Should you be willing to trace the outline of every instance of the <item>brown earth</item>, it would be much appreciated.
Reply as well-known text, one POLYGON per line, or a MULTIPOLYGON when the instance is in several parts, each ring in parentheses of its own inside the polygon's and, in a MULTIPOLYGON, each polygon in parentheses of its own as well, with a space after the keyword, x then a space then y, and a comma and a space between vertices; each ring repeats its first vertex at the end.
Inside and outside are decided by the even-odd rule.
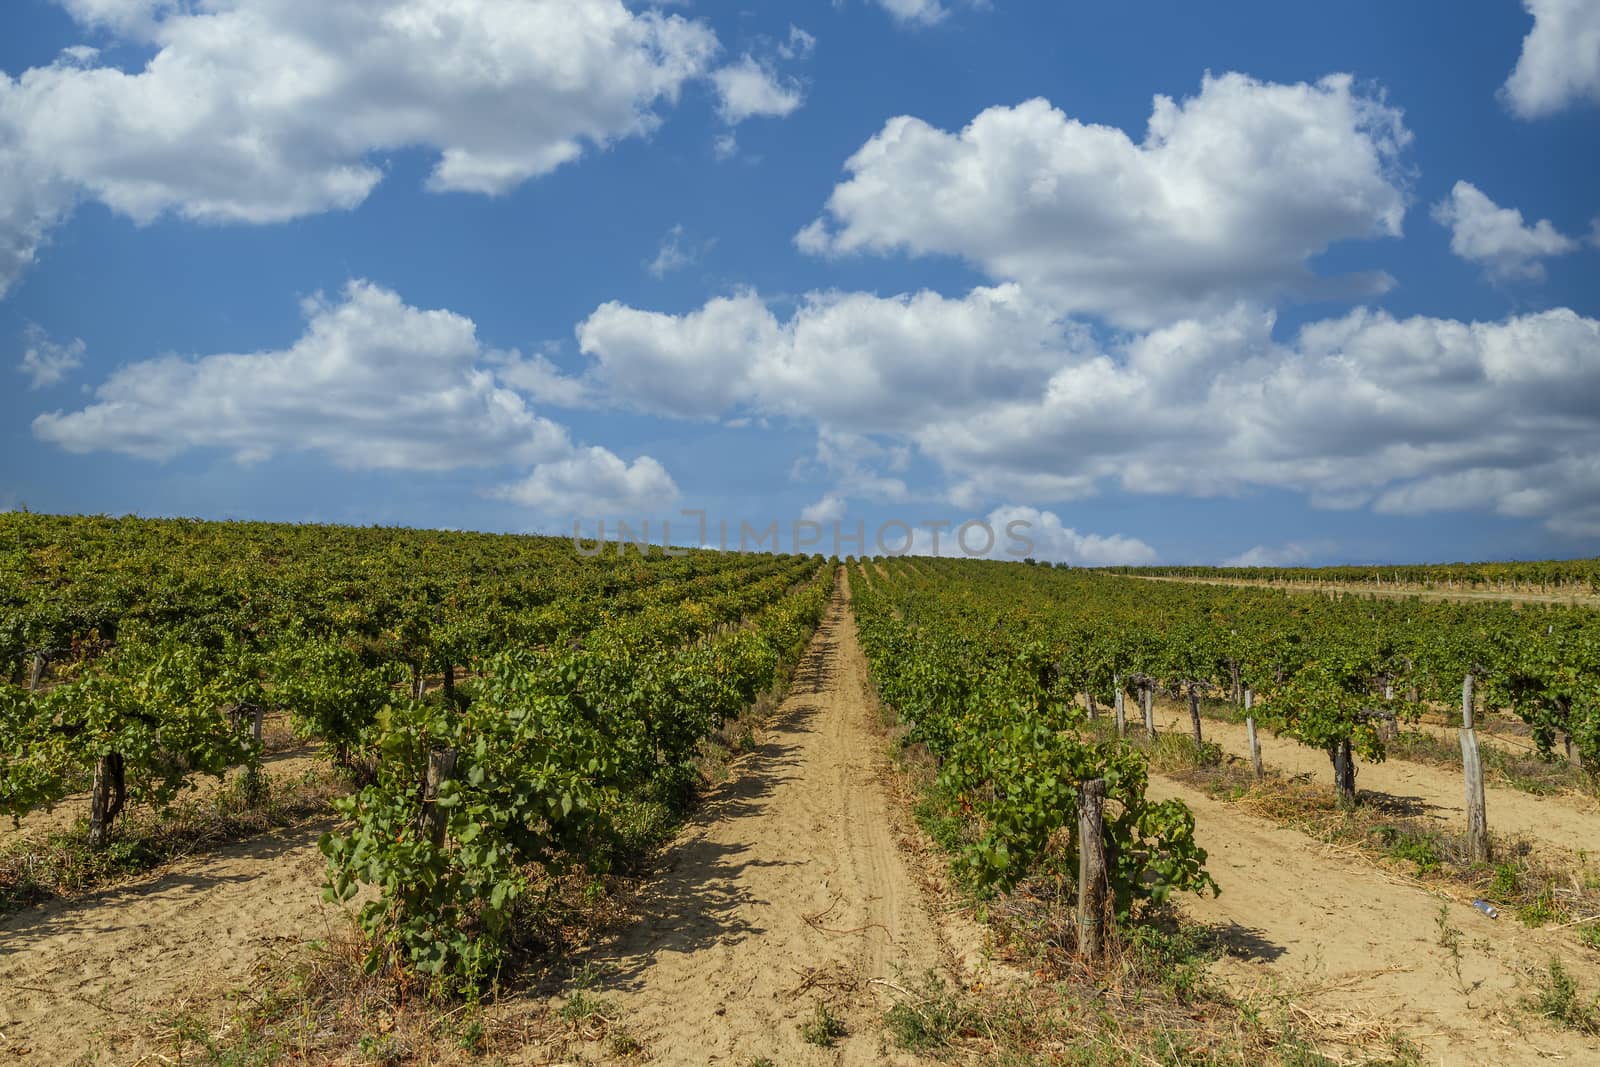
POLYGON ((1315 1032, 1373 1048, 1385 1034, 1402 1032, 1427 1050, 1422 1062, 1450 1066, 1600 1063, 1600 1040, 1553 1027, 1520 1005, 1534 990, 1533 975, 1558 956, 1586 990, 1600 989, 1600 959, 1556 933, 1526 929, 1506 915, 1495 921, 1349 855, 1157 775, 1149 783, 1152 797, 1182 799, 1196 815, 1196 839, 1208 852, 1207 867, 1223 888, 1219 898, 1184 897, 1180 905, 1197 920, 1217 926, 1229 953, 1218 966, 1222 980, 1237 994, 1269 1003, 1281 997, 1282 1009, 1315 1032), (1454 929, 1460 969, 1447 946, 1454 929))
POLYGON ((783 1065, 919 1062, 884 1050, 877 1022, 894 997, 892 986, 941 968, 947 950, 891 830, 890 800, 882 778, 883 746, 870 721, 866 666, 847 603, 848 580, 843 581, 788 695, 740 775, 708 803, 668 854, 665 873, 653 880, 643 906, 646 917, 589 961, 606 975, 596 993, 614 1005, 621 1024, 658 1063, 747 1064, 760 1055, 783 1065), (832 1050, 805 1042, 799 1029, 820 1002, 844 1019, 849 1032, 832 1050))

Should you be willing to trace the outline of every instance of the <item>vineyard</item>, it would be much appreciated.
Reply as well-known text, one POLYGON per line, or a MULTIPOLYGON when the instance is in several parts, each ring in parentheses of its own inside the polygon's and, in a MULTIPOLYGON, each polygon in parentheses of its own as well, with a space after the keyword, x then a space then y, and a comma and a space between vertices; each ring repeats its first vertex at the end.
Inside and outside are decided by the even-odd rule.
POLYGON ((218 1063, 243 1033, 265 1050, 256 1061, 437 1062, 442 1033, 464 1050, 541 1048, 534 1061, 638 1056, 824 1062, 837 1041, 846 1062, 876 1062, 889 1033, 904 1060, 1024 1056, 1044 1062, 1429 1062, 1492 1042, 1496 1062, 1531 1062, 1538 1048, 1580 1058, 1600 1029, 1600 876, 1585 848, 1600 820, 1600 626, 1588 608, 1300 592, 951 558, 847 561, 614 546, 591 557, 564 540, 441 532, 0 514, 0 808, 18 828, 0 842, 0 928, 22 951, 0 954, 0 979, 36 991, 0 1016, 0 1048, 17 1055, 202 1051, 218 1063), (279 827, 309 834, 311 865, 244 864, 276 902, 322 898, 349 921, 349 967, 367 984, 310 1002, 304 973, 216 1031, 216 1017, 130 1032, 105 1022, 157 1010, 133 974, 94 983, 95 1037, 51 1032, 67 994, 39 984, 92 972, 98 914, 205 863, 235 863, 279 827), (173 828, 205 797, 258 818, 221 841, 173 828), (1308 931, 1327 976, 1288 971, 1308 931), (290 753, 315 767, 294 780, 274 773, 290 753), (1282 983, 1269 1011, 1260 982, 1282 983), (424 1019, 401 1039, 406 1009, 424 1019))

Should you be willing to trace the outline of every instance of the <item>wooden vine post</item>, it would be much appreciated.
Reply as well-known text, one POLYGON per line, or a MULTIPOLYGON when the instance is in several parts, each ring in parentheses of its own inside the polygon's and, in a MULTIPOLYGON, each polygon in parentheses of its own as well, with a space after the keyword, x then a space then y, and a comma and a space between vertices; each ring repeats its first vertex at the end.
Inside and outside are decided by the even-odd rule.
POLYGON ((1474 726, 1474 676, 1469 672, 1464 679, 1462 690, 1462 726, 1460 737, 1464 773, 1467 816, 1467 839, 1469 854, 1474 862, 1486 862, 1491 858, 1487 826, 1484 778, 1479 746, 1474 726))
POLYGON ((1078 802, 1079 878, 1078 917, 1078 954, 1087 964, 1098 964, 1104 959, 1106 938, 1105 920, 1108 892, 1108 876, 1103 831, 1105 780, 1097 778, 1080 782, 1078 802))
POLYGON ((444 844, 446 828, 446 811, 437 804, 438 794, 443 783, 453 778, 458 752, 453 748, 437 748, 430 750, 425 774, 423 798, 418 820, 418 834, 429 839, 436 849, 444 844))
POLYGON ((251 740, 250 755, 244 771, 244 786, 246 794, 252 801, 260 799, 263 787, 261 775, 261 765, 264 706, 257 704, 246 704, 238 707, 234 713, 241 720, 248 714, 251 740))
POLYGON ((1243 703, 1246 714, 1246 723, 1250 757, 1254 776, 1259 782, 1264 776, 1264 772, 1256 721, 1251 713, 1253 706, 1253 692, 1247 685, 1243 690, 1243 703))
POLYGON ((1141 695, 1142 713, 1146 732, 1149 739, 1154 740, 1157 734, 1153 712, 1153 695, 1151 687, 1147 681, 1141 687, 1141 695))
POLYGON ((44 650, 39 650, 34 653, 31 667, 28 688, 31 693, 37 691, 42 679, 46 661, 44 650))
POLYGON ((124 757, 117 753, 110 753, 97 758, 93 779, 88 843, 91 849, 103 849, 110 840, 110 827, 124 806, 126 794, 124 757))
POLYGON ((1126 737, 1126 719, 1125 696, 1120 680, 1120 674, 1114 677, 1114 718, 1117 736, 1121 738, 1126 737))
POLYGON ((1188 702, 1194 743, 1198 750, 1203 744, 1201 720, 1199 709, 1199 685, 1191 681, 1187 687, 1188 702))

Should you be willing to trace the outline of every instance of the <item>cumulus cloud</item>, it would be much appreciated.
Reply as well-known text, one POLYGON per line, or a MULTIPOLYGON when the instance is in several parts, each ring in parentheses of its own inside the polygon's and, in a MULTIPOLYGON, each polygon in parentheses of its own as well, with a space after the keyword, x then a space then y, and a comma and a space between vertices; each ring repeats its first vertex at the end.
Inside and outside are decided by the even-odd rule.
POLYGON ((1338 549, 1332 541, 1317 540, 1313 541, 1290 541, 1275 545, 1256 545, 1245 551, 1222 561, 1221 565, 1228 567, 1275 567, 1312 565, 1315 560, 1325 559, 1338 549))
POLYGON ((716 70, 711 76, 719 101, 719 115, 732 126, 753 117, 783 117, 797 110, 803 102, 803 93, 798 82, 791 78, 783 78, 747 53, 738 62, 716 70))
POLYGON ((617 509, 677 493, 669 475, 648 455, 627 463, 601 447, 576 447, 563 427, 535 413, 507 380, 564 382, 547 361, 485 348, 471 320, 447 310, 422 310, 407 305, 396 293, 365 281, 351 281, 337 299, 318 297, 305 301, 306 332, 283 350, 186 358, 171 356, 123 365, 95 390, 93 403, 77 411, 43 413, 33 421, 34 436, 73 452, 112 451, 159 461, 192 449, 225 449, 239 462, 262 462, 281 452, 316 452, 342 467, 362 469, 437 470, 530 464, 529 478, 495 494, 550 514, 586 507, 617 509))
POLYGON ((897 21, 903 24, 918 26, 932 25, 945 19, 950 11, 938 0, 876 0, 877 3, 897 21))
POLYGON ((801 520, 822 523, 834 522, 842 519, 847 509, 847 501, 838 495, 829 494, 812 504, 805 506, 801 512, 801 520))
POLYGON ((27 344, 17 370, 30 378, 30 389, 35 390, 59 384, 73 370, 81 366, 86 347, 84 342, 77 338, 64 342, 54 342, 38 325, 31 325, 24 331, 27 344))
POLYGON ((644 455, 629 464, 605 448, 590 446, 558 460, 536 464, 527 478, 491 491, 492 496, 531 508, 545 516, 582 518, 646 513, 665 506, 677 498, 680 490, 666 470, 653 458, 644 455))
POLYGON ((970 411, 980 404, 1027 395, 1043 385, 1066 349, 1088 343, 1088 334, 1012 284, 949 298, 927 291, 884 299, 867 293, 808 293, 789 317, 781 321, 753 290, 713 299, 699 309, 679 316, 641 310, 614 302, 602 305, 576 328, 581 350, 595 360, 594 374, 615 399, 651 413, 708 418, 739 405, 764 413, 806 415, 845 430, 911 429, 934 413, 970 411))
POLYGON ((976 289, 959 300, 927 293, 887 298, 859 293, 810 294, 782 319, 751 291, 713 300, 680 316, 605 304, 578 328, 581 349, 597 361, 589 376, 612 400, 664 414, 707 419, 732 411, 811 419, 818 425, 818 456, 803 473, 832 473, 837 494, 902 500, 917 495, 872 455, 908 445, 943 469, 946 501, 973 510, 1005 499, 1047 503, 1089 496, 1111 485, 1136 493, 1214 495, 1265 487, 1305 492, 1316 506, 1421 512, 1446 507, 1475 507, 1543 519, 1552 529, 1575 533, 1600 524, 1600 476, 1600 323, 1563 308, 1481 324, 1426 317, 1402 319, 1367 309, 1305 325, 1289 343, 1273 340, 1274 314, 1251 305, 1103 340, 1010 285, 976 289))
POLYGON ((1371 292, 1388 286, 1387 276, 1315 278, 1308 261, 1338 240, 1399 236, 1407 199, 1399 158, 1410 137, 1399 111, 1339 74, 1311 84, 1279 85, 1228 73, 1204 79, 1199 94, 1180 102, 1158 95, 1144 140, 1136 143, 1120 129, 1082 123, 1041 99, 986 110, 955 134, 906 115, 892 119, 845 163, 849 178, 834 188, 823 215, 796 235, 802 251, 832 255, 903 252, 958 255, 998 280, 1016 280, 1052 297, 1062 310, 1094 313, 1134 326, 1222 308, 1242 297, 1265 299, 1285 292, 1324 295, 1371 292))
POLYGON ((1525 38, 1517 65, 1502 88, 1503 97, 1514 113, 1525 120, 1549 116, 1576 102, 1600 103, 1600 5, 1591 0, 1524 0, 1524 5, 1534 19, 1534 26, 1525 38))
POLYGON ((168 213, 206 222, 269 223, 359 205, 383 177, 381 153, 419 148, 436 154, 429 189, 499 194, 578 158, 586 149, 651 132, 688 83, 711 79, 728 117, 786 113, 799 104, 797 90, 743 61, 711 75, 720 44, 708 24, 653 10, 633 11, 620 0, 378 0, 357 4, 278 0, 190 5, 147 0, 64 0, 68 11, 83 24, 127 39, 146 40, 154 52, 140 70, 98 64, 94 49, 74 48, 50 65, 0 77, 0 293, 33 261, 47 233, 80 198, 93 199, 142 224, 168 213))
POLYGON ((921 449, 952 472, 984 484, 998 477, 1038 475, 1113 484, 1132 492, 1222 494, 1254 487, 1285 488, 1310 493, 1314 503, 1351 508, 1375 500, 1378 509, 1415 513, 1446 508, 1480 508, 1543 520, 1553 529, 1574 534, 1600 521, 1600 323, 1563 308, 1486 324, 1420 317, 1400 320, 1368 309, 1305 326, 1291 345, 1271 341, 1272 316, 1243 309, 1223 319, 1181 323, 1126 342, 1119 350, 1064 365, 1037 399, 1004 405, 959 423, 933 424, 916 436, 921 449))
MULTIPOLYGON (((1005 560, 1031 558, 1080 566, 1130 565, 1152 563, 1159 558, 1155 550, 1142 540, 1122 535, 1085 534, 1065 525, 1056 513, 1024 505, 1004 505, 993 509, 982 519, 952 521, 937 527, 924 523, 912 525, 912 546, 909 554, 969 558, 976 556, 1005 560)), ((885 538, 892 549, 904 541, 904 531, 889 531, 901 539, 897 543, 886 533, 885 538)))
POLYGON ((1490 277, 1502 281, 1518 280, 1541 281, 1546 277, 1542 259, 1575 251, 1580 243, 1558 232, 1549 220, 1543 218, 1531 226, 1526 225, 1519 209, 1500 207, 1471 183, 1458 180, 1449 196, 1433 207, 1433 218, 1451 230, 1451 250, 1458 257, 1483 266, 1490 277))

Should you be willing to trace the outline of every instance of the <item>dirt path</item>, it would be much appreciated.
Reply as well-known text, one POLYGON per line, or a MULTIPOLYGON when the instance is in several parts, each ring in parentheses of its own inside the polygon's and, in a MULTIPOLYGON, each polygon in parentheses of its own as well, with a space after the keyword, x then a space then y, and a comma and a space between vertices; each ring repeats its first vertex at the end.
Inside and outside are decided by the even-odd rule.
POLYGON ((882 744, 870 730, 866 668, 847 601, 849 580, 841 573, 841 586, 784 703, 740 776, 711 801, 675 846, 643 905, 647 917, 592 961, 609 974, 597 990, 655 1063, 746 1064, 761 1056, 783 1065, 906 1062, 880 1050, 879 1018, 893 997, 877 980, 939 968, 942 950, 937 930, 892 835, 888 796, 878 777, 882 744), (833 1050, 807 1044, 798 1030, 823 1001, 846 1020, 849 1032, 833 1050))
POLYGON ((1556 934, 1525 929, 1506 917, 1494 922, 1470 908, 1448 903, 1412 884, 1170 780, 1152 776, 1150 795, 1181 798, 1196 815, 1196 838, 1208 852, 1208 868, 1224 889, 1217 899, 1182 898, 1182 907, 1201 921, 1219 925, 1230 953, 1220 965, 1224 981, 1238 993, 1268 994, 1280 988, 1302 1015, 1355 1043, 1375 1045, 1377 1036, 1399 1028, 1429 1051, 1422 1062, 1452 1065, 1516 1065, 1600 1062, 1600 1040, 1557 1029, 1517 1006, 1533 989, 1532 973, 1545 971, 1552 956, 1560 956, 1585 989, 1600 986, 1600 965, 1556 934), (1441 906, 1447 907, 1445 927, 1458 931, 1459 976, 1440 923, 1441 906))
POLYGON ((324 864, 315 842, 331 822, 323 821, 264 835, 183 865, 153 879, 67 903, 35 907, 0 920, 0 1061, 49 1064, 126 1063, 171 1050, 170 1042, 144 1022, 154 1013, 180 1006, 188 996, 203 1008, 222 990, 245 984, 257 962, 275 946, 325 936, 331 922, 343 922, 336 907, 321 904, 317 890, 324 864))
MULTIPOLYGON (((1491 785, 1486 787, 1487 821, 1492 832, 1571 850, 1593 850, 1600 841, 1600 820, 1588 805, 1558 797, 1543 797, 1513 789, 1491 785)), ((1460 772, 1444 767, 1393 759, 1377 765, 1358 760, 1357 787, 1417 801, 1427 815, 1459 831, 1465 827, 1464 786, 1460 772)), ((1259 735, 1264 763, 1291 774, 1308 773, 1332 786, 1331 764, 1325 754, 1261 729, 1259 735)), ((1234 755, 1248 755, 1246 727, 1208 718, 1203 721, 1202 735, 1234 755)), ((1158 728, 1187 734, 1191 730, 1187 708, 1174 702, 1156 702, 1158 728)))

